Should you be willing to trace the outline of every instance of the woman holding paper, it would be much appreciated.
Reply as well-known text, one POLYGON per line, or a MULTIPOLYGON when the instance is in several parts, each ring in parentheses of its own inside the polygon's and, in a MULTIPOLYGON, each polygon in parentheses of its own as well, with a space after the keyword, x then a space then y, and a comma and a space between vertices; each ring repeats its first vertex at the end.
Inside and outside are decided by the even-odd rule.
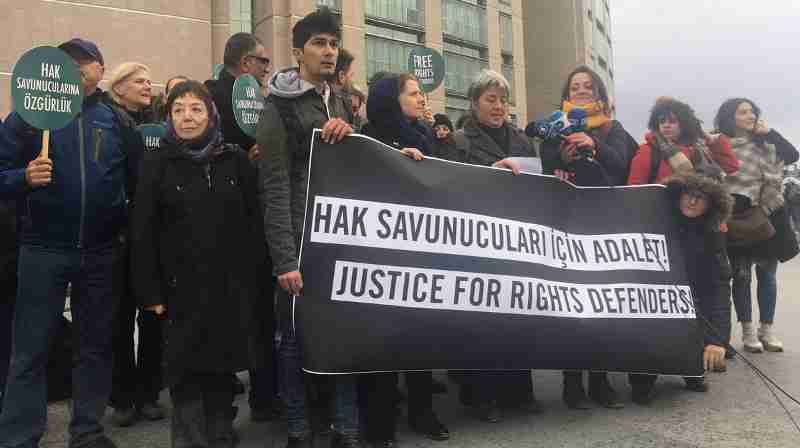
POLYGON ((234 437, 230 415, 233 391, 230 385, 230 374, 249 367, 248 341, 254 300, 258 295, 257 270, 263 257, 263 217, 257 194, 257 175, 244 150, 221 142, 220 121, 211 94, 197 81, 187 81, 174 88, 167 101, 167 134, 162 140, 161 150, 149 153, 145 160, 133 214, 132 239, 132 275, 135 292, 142 307, 166 321, 166 377, 174 407, 172 426, 173 447, 232 446, 234 437))
MULTIPOLYGON (((451 135, 454 142, 448 158, 454 161, 479 165, 495 165, 510 157, 535 157, 535 152, 527 136, 508 121, 509 107, 510 85, 502 74, 489 70, 484 70, 477 77, 469 88, 469 98, 471 102, 471 109, 462 129, 451 135)), ((528 369, 518 371, 483 371, 457 373, 461 383, 460 399, 462 403, 475 409, 481 420, 494 423, 501 419, 500 407, 518 408, 528 413, 540 413, 542 409, 534 394, 531 373, 528 369)))

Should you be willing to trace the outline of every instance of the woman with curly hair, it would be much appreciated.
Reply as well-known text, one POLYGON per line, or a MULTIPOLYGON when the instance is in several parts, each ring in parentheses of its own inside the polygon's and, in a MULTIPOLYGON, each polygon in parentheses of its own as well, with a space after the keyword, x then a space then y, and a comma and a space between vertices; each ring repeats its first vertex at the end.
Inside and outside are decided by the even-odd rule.
POLYGON ((707 134, 702 128, 701 122, 689 105, 672 98, 662 97, 657 100, 651 112, 648 124, 649 131, 645 136, 646 142, 640 146, 632 161, 628 181, 629 185, 659 183, 674 174, 689 173, 699 170, 711 170, 716 172, 706 174, 721 178, 723 174, 716 171, 715 163, 726 174, 732 174, 738 171, 739 163, 731 148, 728 138, 719 134, 707 134), (709 159, 714 161, 710 167, 707 163, 709 159))

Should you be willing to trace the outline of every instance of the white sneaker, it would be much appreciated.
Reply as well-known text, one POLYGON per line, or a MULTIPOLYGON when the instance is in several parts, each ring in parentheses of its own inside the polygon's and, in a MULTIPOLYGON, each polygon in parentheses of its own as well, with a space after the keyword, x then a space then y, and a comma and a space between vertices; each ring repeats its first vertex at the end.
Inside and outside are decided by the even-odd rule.
POLYGON ((756 336, 756 328, 752 322, 742 322, 742 338, 744 346, 745 351, 753 353, 759 353, 763 352, 764 348, 762 344, 756 336))
POLYGON ((763 345, 765 350, 771 352, 783 352, 783 345, 781 341, 777 339, 775 335, 774 336, 773 324, 760 323, 762 324, 758 330, 758 338, 763 345))

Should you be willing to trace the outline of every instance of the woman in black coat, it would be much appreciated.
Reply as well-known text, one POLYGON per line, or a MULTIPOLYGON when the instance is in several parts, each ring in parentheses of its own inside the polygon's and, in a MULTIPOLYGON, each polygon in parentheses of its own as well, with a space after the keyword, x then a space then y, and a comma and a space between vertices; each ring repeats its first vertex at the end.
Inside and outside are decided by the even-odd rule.
MULTIPOLYGON (((433 138, 429 128, 418 120, 423 111, 424 100, 417 79, 411 74, 389 75, 371 84, 367 106, 367 118, 370 122, 362 128, 362 133, 394 147, 415 160, 422 160, 423 154, 431 156, 433 138)), ((376 446, 389 447, 395 445, 395 430, 397 373, 376 373, 361 376, 359 385, 360 399, 363 404, 366 427, 366 438, 376 446)), ((439 420, 432 408, 433 377, 431 372, 414 372, 405 374, 408 387, 408 410, 409 426, 415 431, 435 440, 445 440, 449 438, 449 431, 439 420)))
MULTIPOLYGON (((541 146, 541 155, 544 174, 554 175, 580 186, 613 186, 626 184, 631 161, 639 145, 625 130, 619 122, 610 118, 610 106, 607 90, 601 78, 588 67, 582 66, 575 69, 568 77, 562 91, 562 111, 567 114, 574 109, 583 109, 587 116, 586 132, 577 132, 566 136, 563 140, 557 139, 545 141, 541 146)), ((589 376, 589 397, 602 406, 609 408, 622 408, 623 404, 610 384, 605 372, 591 372, 589 376)), ((576 409, 588 409, 589 405, 583 384, 583 375, 581 371, 564 371, 563 399, 569 408, 576 409)))
POLYGON ((233 399, 230 378, 231 373, 248 367, 248 339, 253 301, 258 295, 257 275, 270 275, 257 272, 263 249, 263 223, 257 193, 256 174, 245 153, 238 147, 222 143, 218 116, 210 94, 199 82, 187 81, 174 88, 167 101, 168 133, 162 140, 160 151, 149 153, 144 163, 134 210, 132 236, 132 271, 136 294, 143 308, 154 312, 166 320, 166 376, 174 406, 172 446, 177 448, 198 446, 221 447, 234 446, 229 407, 233 399))

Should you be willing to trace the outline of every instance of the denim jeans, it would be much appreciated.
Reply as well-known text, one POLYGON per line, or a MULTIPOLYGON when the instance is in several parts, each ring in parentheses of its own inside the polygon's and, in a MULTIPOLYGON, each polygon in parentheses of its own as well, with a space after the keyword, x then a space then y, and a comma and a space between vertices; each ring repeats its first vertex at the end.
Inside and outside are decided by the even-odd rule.
MULTIPOLYGON (((302 348, 290 322, 284 322, 281 331, 281 340, 279 350, 281 377, 282 395, 286 403, 288 434, 293 437, 302 437, 311 433, 307 410, 305 375, 303 370, 302 348)), ((348 435, 355 435, 359 433, 359 423, 356 376, 352 375, 335 376, 333 426, 337 433, 348 435)), ((284 293, 280 293, 277 300, 292 300, 284 293)))
POLYGON ((73 370, 73 397, 70 428, 70 448, 76 448, 91 442, 103 434, 103 428, 100 422, 104 414, 111 387, 112 349, 112 325, 116 300, 113 278, 113 266, 119 250, 110 244, 99 249, 56 249, 24 244, 20 249, 19 262, 19 283, 12 332, 12 352, 3 410, 0 416, 0 445, 4 448, 36 448, 45 430, 47 414, 46 369, 49 348, 56 328, 64 309, 66 284, 71 281, 77 298, 70 303, 74 326, 77 332, 79 348, 73 370))
POLYGON ((759 304, 759 314, 760 322, 769 324, 773 323, 775 314, 777 294, 777 281, 776 274, 778 262, 776 259, 764 260, 755 259, 745 256, 731 256, 731 262, 733 273, 733 295, 737 316, 739 322, 752 322, 752 295, 751 291, 752 271, 752 266, 756 264, 757 290, 757 296, 759 304))

